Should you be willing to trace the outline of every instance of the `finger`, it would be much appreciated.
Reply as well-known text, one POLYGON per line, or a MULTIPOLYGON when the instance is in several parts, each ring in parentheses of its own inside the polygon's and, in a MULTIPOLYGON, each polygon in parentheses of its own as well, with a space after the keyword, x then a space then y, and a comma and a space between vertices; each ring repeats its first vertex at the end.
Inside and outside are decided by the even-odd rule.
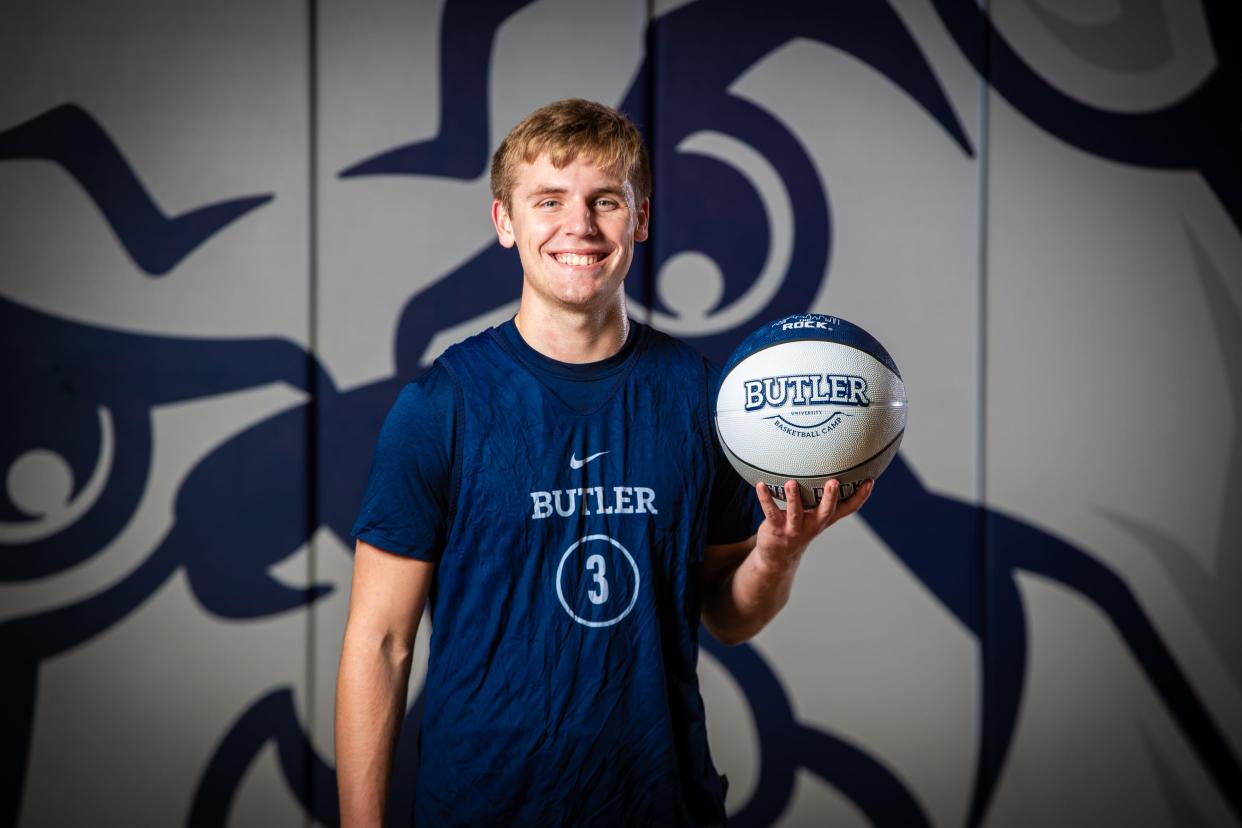
POLYGON ((836 516, 836 520, 845 517, 858 511, 869 497, 874 487, 874 480, 868 480, 858 487, 852 495, 841 503, 836 516))
POLYGON ((789 531, 793 534, 797 534, 802 530, 804 512, 799 485, 794 481, 790 480, 785 483, 784 489, 786 497, 786 515, 789 531))
POLYGON ((766 519, 777 524, 782 521, 780 509, 775 503, 773 497, 765 484, 761 481, 756 484, 756 491, 761 507, 766 519))
POLYGON ((874 490, 875 484, 874 479, 869 479, 864 483, 864 488, 861 492, 862 501, 859 504, 860 509, 869 498, 874 490))
POLYGON ((821 501, 817 506, 816 517, 820 524, 824 526, 831 522, 838 507, 839 500, 840 482, 835 479, 830 479, 825 485, 821 501))

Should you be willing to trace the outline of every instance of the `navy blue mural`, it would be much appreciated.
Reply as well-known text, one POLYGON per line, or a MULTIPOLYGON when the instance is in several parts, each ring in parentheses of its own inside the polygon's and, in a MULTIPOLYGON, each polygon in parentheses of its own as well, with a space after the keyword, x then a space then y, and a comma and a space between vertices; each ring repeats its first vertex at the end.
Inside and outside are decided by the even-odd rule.
MULTIPOLYGON (((347 545, 380 423, 400 387, 423 371, 421 360, 436 334, 517 299, 520 286, 516 256, 492 243, 406 299, 394 336, 395 374, 346 392, 315 353, 282 339, 210 339, 125 333, 61 318, 0 297, 0 336, 7 362, 0 413, 0 469, 34 449, 52 450, 68 463, 75 483, 63 521, 54 525, 0 497, 0 522, 42 527, 0 549, 0 580, 16 583, 69 569, 102 551, 132 518, 152 468, 152 407, 280 382, 308 393, 308 399, 235 434, 198 463, 176 495, 174 528, 124 580, 77 603, 0 622, 0 649, 7 655, 0 732, 0 822, 15 823, 20 812, 42 663, 98 637, 145 603, 174 573, 184 573, 203 611, 229 620, 266 617, 314 605, 331 587, 289 588, 269 572, 326 526, 347 545)), ((835 237, 830 181, 823 181, 798 136, 772 113, 729 92, 732 83, 764 57, 798 37, 831 46, 870 66, 911 99, 964 159, 977 151, 914 36, 891 7, 869 2, 798 3, 698 0, 650 21, 642 65, 617 105, 636 119, 649 141, 655 169, 654 240, 637 260, 628 284, 632 301, 719 362, 762 320, 808 310, 831 268, 835 237), (725 160, 694 148, 701 133, 727 136, 763 157, 793 208, 782 272, 766 270, 776 235, 753 179, 725 160), (687 251, 711 258, 724 280, 711 307, 674 307, 656 288, 661 267, 687 251)), ((1108 618, 1236 818, 1242 821, 1242 765, 1218 725, 1124 579, 1085 549, 1006 513, 944 495, 899 454, 861 516, 892 553, 977 643, 981 667, 979 746, 966 825, 984 822, 1013 744, 1027 671, 1027 623, 1016 577, 1036 573, 1083 597, 1108 618)), ((935 8, 958 48, 987 84, 1039 128, 1094 156, 1140 167, 1199 170, 1237 226, 1242 226, 1242 169, 1237 162, 1242 79, 1235 49, 1240 12, 1223 2, 1205 6, 1220 63, 1206 83, 1168 109, 1140 114, 1105 112, 1066 96, 1028 67, 971 0, 935 0, 935 8)), ((159 277, 281 193, 242 195, 170 218, 151 200, 137 168, 92 114, 68 101, 20 124, 0 124, 0 160, 49 160, 77 180, 137 267, 159 277)), ((807 770, 840 792, 876 825, 932 825, 923 804, 897 772, 859 743, 798 718, 788 690, 757 646, 725 648, 704 633, 705 647, 741 687, 758 729, 758 780, 752 796, 730 817, 733 826, 773 825, 789 806, 798 770, 807 770)), ((342 186, 375 176, 427 176, 471 181, 486 173, 491 149, 488 78, 496 32, 525 2, 468 3, 448 0, 441 21, 440 132, 430 139, 383 148, 338 171, 342 186)), ((337 824, 337 803, 331 758, 318 753, 305 733, 289 688, 274 688, 240 711, 203 769, 186 821, 203 826, 224 824, 247 770, 264 747, 275 744, 285 781, 308 815, 325 825, 337 824)), ((407 712, 389 807, 395 825, 408 821, 417 762, 418 701, 407 712)), ((1212 302, 1221 353, 1237 354, 1242 320, 1227 300, 1223 276, 1204 262, 1199 285, 1212 302)), ((1236 440, 1230 455, 1233 492, 1242 471, 1236 440)), ((1240 664, 1223 639, 1221 657, 1237 670, 1240 664)))
POLYGON ((5 130, 0 141, 0 160, 35 159, 55 162, 74 178, 95 204, 135 263, 152 277, 165 275, 200 244, 245 214, 271 200, 272 194, 238 198, 198 208, 180 216, 169 218, 150 197, 120 151, 90 114, 72 103, 56 107, 28 121, 5 130))

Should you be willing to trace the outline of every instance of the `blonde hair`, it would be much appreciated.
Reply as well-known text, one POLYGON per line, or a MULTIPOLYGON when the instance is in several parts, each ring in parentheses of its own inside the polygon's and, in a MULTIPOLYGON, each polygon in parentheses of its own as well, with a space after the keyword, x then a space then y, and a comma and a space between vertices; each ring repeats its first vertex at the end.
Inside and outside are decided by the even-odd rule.
POLYGON ((561 169, 579 158, 592 163, 632 185, 637 205, 650 196, 652 188, 650 161, 641 134, 627 117, 611 107, 581 99, 566 99, 549 104, 531 113, 511 130, 493 155, 491 167, 491 187, 493 196, 509 210, 520 163, 532 163, 545 151, 554 167, 561 169))

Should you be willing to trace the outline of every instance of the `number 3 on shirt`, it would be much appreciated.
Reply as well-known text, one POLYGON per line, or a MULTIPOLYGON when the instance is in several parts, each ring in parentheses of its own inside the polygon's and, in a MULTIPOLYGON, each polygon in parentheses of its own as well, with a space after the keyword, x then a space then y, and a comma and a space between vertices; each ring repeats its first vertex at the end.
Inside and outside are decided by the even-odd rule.
POLYGON ((605 603, 608 599, 609 594, 608 583, 605 577, 606 571, 605 559, 600 554, 593 554, 586 559, 585 567, 587 571, 593 571, 593 579, 596 585, 588 593, 588 598, 593 604, 598 605, 605 603))

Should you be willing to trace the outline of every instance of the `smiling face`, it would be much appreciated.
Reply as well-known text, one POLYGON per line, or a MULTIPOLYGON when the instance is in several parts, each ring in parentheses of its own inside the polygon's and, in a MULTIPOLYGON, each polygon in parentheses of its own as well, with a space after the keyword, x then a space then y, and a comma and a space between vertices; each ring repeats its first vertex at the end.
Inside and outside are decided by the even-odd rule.
POLYGON ((575 159, 558 170, 545 152, 530 163, 521 163, 508 208, 498 199, 493 202, 492 216, 500 242, 504 247, 517 247, 524 273, 523 304, 533 300, 547 306, 593 312, 620 300, 623 281, 631 265, 635 243, 646 240, 650 205, 646 199, 636 205, 632 184, 586 160, 575 159))

